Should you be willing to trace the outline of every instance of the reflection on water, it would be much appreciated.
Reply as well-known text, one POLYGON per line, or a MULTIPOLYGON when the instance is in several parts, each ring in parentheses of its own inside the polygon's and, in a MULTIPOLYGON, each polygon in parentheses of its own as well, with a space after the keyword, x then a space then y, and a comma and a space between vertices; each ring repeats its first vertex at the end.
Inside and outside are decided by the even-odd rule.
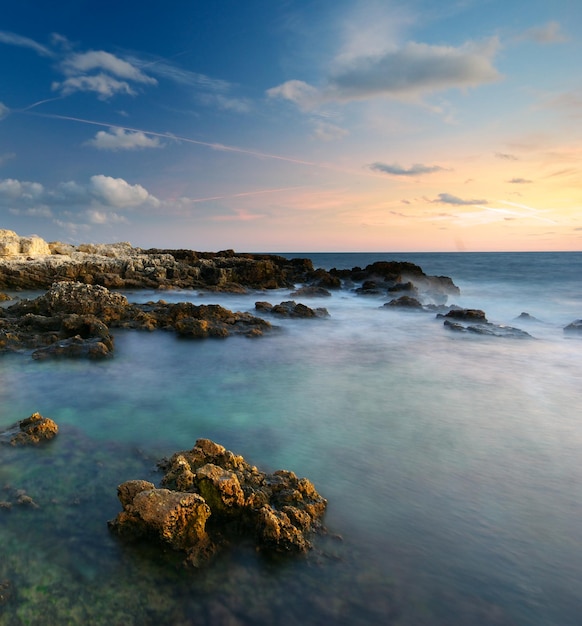
MULTIPOLYGON (((536 339, 525 341, 451 334, 432 315, 381 310, 382 300, 357 298, 347 292, 314 302, 331 310, 329 320, 282 320, 279 331, 260 339, 234 338, 196 342, 179 340, 169 333, 117 332, 115 359, 104 362, 37 362, 15 355, 0 360, 0 427, 38 411, 60 423, 60 435, 48 446, 31 450, 0 447, 0 501, 13 502, 12 509, 0 508, 0 582, 9 581, 10 599, 0 606, 0 624, 378 624, 421 625, 513 624, 528 626, 579 624, 582 559, 582 431, 578 425, 582 412, 580 340, 563 338, 562 321, 578 318, 575 302, 561 296, 547 303, 543 321, 526 328, 536 339), (117 514, 116 484, 135 477, 157 482, 156 460, 177 450, 191 447, 199 436, 214 439, 267 471, 285 467, 310 478, 330 503, 326 521, 330 534, 317 540, 309 559, 265 560, 248 545, 234 546, 203 571, 183 572, 174 554, 161 554, 152 546, 125 546, 108 534, 106 522, 117 514), (16 504, 18 489, 31 496, 39 508, 16 504)), ((509 324, 532 295, 531 284, 519 292, 507 282, 486 289, 479 304, 496 321, 509 324)), ((219 302, 231 309, 252 310, 256 300, 284 301, 288 292, 242 296, 167 293, 165 299, 219 302)), ((136 293, 133 299, 157 299, 157 294, 136 293)), ((479 287, 471 282, 466 291, 477 297, 479 287)))

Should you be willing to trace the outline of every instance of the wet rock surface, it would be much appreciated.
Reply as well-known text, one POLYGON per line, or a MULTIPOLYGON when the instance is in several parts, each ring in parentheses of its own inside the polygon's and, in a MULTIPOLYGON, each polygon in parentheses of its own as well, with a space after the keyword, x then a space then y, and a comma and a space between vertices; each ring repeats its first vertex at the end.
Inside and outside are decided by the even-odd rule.
POLYGON ((565 327, 564 328, 564 332, 568 334, 582 334, 582 319, 579 319, 572 322, 565 327))
POLYGON ((40 413, 36 412, 29 417, 18 422, 6 430, 0 433, 0 443, 7 443, 14 446, 36 445, 42 442, 52 440, 58 433, 58 426, 52 419, 43 417, 40 413))
POLYGON ((329 313, 327 309, 323 307, 318 307, 313 309, 301 303, 297 303, 294 300, 282 302, 276 305, 272 305, 268 302, 263 301, 254 303, 256 310, 266 313, 288 318, 322 318, 329 317, 329 313))
POLYGON ((118 497, 124 509, 109 524, 110 530, 123 538, 134 539, 153 537, 166 546, 185 553, 186 561, 197 566, 203 564, 219 547, 245 538, 253 540, 259 550, 281 554, 298 554, 307 552, 312 546, 309 538, 312 533, 323 530, 322 520, 328 502, 317 493, 312 483, 305 478, 298 478, 292 471, 280 470, 271 474, 261 471, 222 446, 207 439, 199 439, 192 450, 179 452, 158 464, 165 473, 159 489, 147 481, 134 480, 121 484, 118 489, 118 497))
POLYGON ((127 328, 150 331, 157 329, 171 330, 183 337, 197 338, 226 337, 235 334, 259 336, 272 327, 269 322, 246 313, 233 312, 218 305, 196 305, 189 303, 168 304, 162 300, 143 304, 130 304, 126 297, 100 286, 73 282, 56 283, 43 295, 33 300, 22 300, 11 306, 0 309, 0 352, 15 352, 30 351, 34 359, 41 359, 59 357, 79 357, 99 359, 113 355, 114 339, 110 329, 127 328))

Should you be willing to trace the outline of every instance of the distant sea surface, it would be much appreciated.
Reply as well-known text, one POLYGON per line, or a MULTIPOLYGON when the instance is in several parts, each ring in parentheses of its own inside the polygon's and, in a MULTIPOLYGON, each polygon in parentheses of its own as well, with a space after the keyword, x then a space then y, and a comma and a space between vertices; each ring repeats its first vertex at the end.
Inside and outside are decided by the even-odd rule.
MULTIPOLYGON (((0 429, 38 411, 59 423, 60 435, 49 445, 32 449, 0 447, 0 624, 250 625, 580 626, 582 603, 582 338, 564 334, 563 327, 582 316, 582 253, 304 253, 282 256, 309 257, 316 267, 343 269, 383 260, 411 261, 430 275, 449 275, 462 292, 448 303, 484 310, 490 321, 527 330, 530 340, 451 333, 434 314, 385 309, 389 297, 362 297, 347 289, 302 303, 328 308, 329 319, 271 320, 280 328, 264 338, 184 341, 169 333, 117 332, 115 358, 101 362, 70 361, 36 362, 25 354, 0 357, 0 429), (223 553, 204 569, 184 572, 177 559, 149 545, 126 545, 109 534, 106 522, 118 513, 117 484, 136 477, 159 483, 156 461, 179 450, 190 449, 200 437, 213 439, 266 471, 284 468, 309 478, 329 503, 326 536, 314 538, 315 548, 307 558, 266 559, 245 542, 223 553), (24 491, 38 507, 16 503, 24 491), (534 319, 516 319, 524 311, 534 319)), ((253 312, 257 299, 275 303, 291 299, 289 289, 236 295, 179 291, 126 293, 134 301, 158 300, 218 303, 230 309, 253 312)))

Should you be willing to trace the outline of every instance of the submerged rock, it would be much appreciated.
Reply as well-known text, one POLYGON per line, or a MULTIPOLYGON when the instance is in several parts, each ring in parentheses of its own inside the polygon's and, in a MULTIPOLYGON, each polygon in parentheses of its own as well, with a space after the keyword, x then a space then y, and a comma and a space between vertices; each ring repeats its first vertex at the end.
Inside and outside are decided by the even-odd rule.
POLYGON ((415 298, 410 296, 402 296, 394 299, 387 303, 382 306, 387 307, 392 307, 408 309, 421 310, 424 308, 421 302, 415 298))
POLYGON ((155 537, 163 544, 184 552, 188 562, 198 565, 211 555, 217 546, 242 537, 253 537, 258 549, 280 553, 304 553, 311 548, 309 534, 323 529, 321 522, 328 502, 319 495, 310 481, 296 476, 293 472, 281 470, 270 474, 261 471, 230 451, 210 440, 200 438, 192 450, 179 452, 159 464, 165 472, 160 489, 145 481, 129 481, 119 486, 118 495, 124 510, 109 524, 109 528, 123 538, 155 537))
POLYGON ((484 311, 477 309, 473 309, 453 308, 445 314, 437 314, 437 318, 442 317, 449 319, 459 320, 466 321, 475 321, 480 322, 487 323, 487 319, 484 311))
POLYGON ((306 286, 299 288, 289 294, 293 297, 331 297, 331 293, 326 288, 319 286, 306 286))
POLYGON ((329 313, 327 309, 323 307, 320 307, 313 309, 301 303, 296 303, 294 300, 282 302, 274 306, 267 302, 256 302, 255 307, 257 310, 270 313, 281 317, 298 318, 320 318, 329 317, 329 313))
POLYGON ((466 332, 475 334, 499 337, 528 338, 533 338, 530 334, 518 328, 504 325, 499 325, 488 322, 481 324, 468 325, 466 326, 458 322, 453 322, 449 320, 444 320, 444 326, 449 330, 460 332, 466 332))
POLYGON ((582 319, 579 319, 574 321, 568 325, 563 329, 565 333, 573 334, 582 333, 582 319))
POLYGON ((43 417, 40 413, 36 412, 27 418, 22 420, 0 434, 0 442, 4 443, 8 443, 13 446, 35 445, 43 441, 47 441, 53 439, 58 433, 58 426, 52 419, 43 417))

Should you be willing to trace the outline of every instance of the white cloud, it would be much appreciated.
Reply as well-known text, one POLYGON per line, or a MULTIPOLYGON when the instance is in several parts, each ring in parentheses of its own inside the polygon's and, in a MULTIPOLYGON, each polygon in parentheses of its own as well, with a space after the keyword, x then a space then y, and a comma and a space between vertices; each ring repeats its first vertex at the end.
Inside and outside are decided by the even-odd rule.
POLYGON ((330 141, 343 138, 350 133, 347 130, 328 122, 317 120, 315 124, 314 136, 318 139, 325 141, 330 141))
POLYGON ((459 206, 466 206, 483 205, 488 203, 488 201, 483 199, 462 199, 456 196, 446 193, 439 194, 437 199, 431 201, 437 203, 449 204, 459 206))
POLYGON ((130 150, 146 148, 158 148, 163 146, 158 137, 148 137, 143 131, 131 131, 120 128, 112 128, 108 131, 99 131, 92 140, 87 141, 86 144, 97 148, 101 150, 110 150, 114 151, 121 150, 130 150))
POLYGON ((128 219, 123 216, 121 216, 114 212, 103 211, 93 210, 87 210, 86 214, 90 223, 100 225, 113 224, 124 223, 128 223, 128 219))
POLYGON ((122 209, 133 208, 147 204, 155 206, 159 206, 159 200, 150 194, 145 188, 138 184, 132 185, 123 179, 119 178, 114 178, 103 175, 95 175, 90 178, 89 192, 98 202, 106 206, 122 209))
POLYGON ((219 109, 241 113, 246 113, 252 110, 251 104, 247 99, 231 97, 226 96, 222 94, 207 93, 198 95, 197 101, 207 106, 214 106, 219 109))
POLYGON ((132 63, 135 67, 147 68, 148 72, 175 83, 198 89, 203 89, 214 92, 226 92, 231 88, 231 84, 226 81, 218 79, 214 79, 202 74, 190 71, 170 64, 162 60, 157 59, 149 62, 144 62, 134 57, 129 57, 128 62, 132 63))
POLYGON ((74 76, 96 70, 104 71, 119 78, 132 81, 149 84, 157 84, 156 79, 148 76, 132 64, 112 54, 105 51, 90 51, 83 53, 78 53, 68 56, 63 62, 61 67, 67 76, 74 76))
POLYGON ((416 97, 426 93, 454 88, 465 88, 499 80, 499 74, 492 64, 492 58, 497 48, 497 41, 490 41, 483 45, 467 44, 458 48, 446 46, 435 46, 411 42, 399 49, 392 50, 379 55, 356 58, 346 66, 340 68, 331 76, 327 90, 328 97, 339 100, 366 99, 377 95, 416 97))
POLYGON ((48 206, 43 205, 39 205, 28 209, 17 209, 13 208, 9 210, 11 214, 16 215, 21 215, 31 217, 40 218, 44 218, 49 219, 54 215, 48 206))
POLYGON ((561 31, 560 23, 552 21, 542 26, 530 28, 517 38, 520 40, 530 40, 540 44, 546 44, 563 43, 569 40, 561 31))
POLYGON ((1 102, 0 103, 0 120, 2 120, 4 118, 9 114, 10 110, 8 107, 1 102))
POLYGON ((428 166, 423 164, 417 163, 408 168, 400 166, 399 164, 392 164, 392 165, 375 162, 368 167, 372 170, 387 174, 401 176, 415 176, 432 173, 440 171, 444 171, 445 168, 438 166, 428 166))
POLYGON ((118 94, 136 95, 135 83, 142 85, 156 85, 158 80, 147 75, 131 63, 105 51, 88 51, 90 52, 68 54, 60 64, 60 68, 66 77, 63 82, 53 82, 52 89, 59 91, 65 96, 77 92, 92 92, 97 93, 99 98, 104 100, 118 94))
POLYGON ((52 51, 44 46, 29 38, 10 32, 4 31, 0 31, 0 43, 4 43, 10 45, 14 45, 20 47, 30 48, 42 56, 54 56, 52 51))
POLYGON ((40 183, 24 181, 19 181, 15 179, 5 179, 0 181, 0 198, 15 199, 36 200, 42 196, 44 189, 40 183))
POLYGON ((126 81, 120 81, 112 77, 105 74, 99 74, 94 76, 79 76, 67 78, 63 83, 55 82, 51 85, 54 91, 61 91, 62 95, 69 95, 78 91, 85 92, 93 92, 97 93, 100 99, 107 99, 118 93, 124 93, 130 95, 136 95, 136 93, 126 81))
POLYGON ((500 75, 493 65, 493 60, 499 44, 495 38, 480 44, 471 42, 459 47, 439 46, 410 42, 401 47, 388 50, 381 53, 340 59, 336 62, 334 71, 327 77, 327 83, 320 89, 299 80, 291 80, 267 91, 267 95, 292 101, 303 109, 309 109, 329 101, 347 102, 382 97, 389 97, 401 99, 417 99, 427 94, 454 88, 462 89, 500 80, 500 75))
POLYGON ((310 109, 318 105, 322 100, 321 93, 314 87, 300 80, 290 80, 278 86, 268 89, 266 93, 269 98, 279 98, 291 101, 303 109, 310 109))
POLYGON ((127 210, 160 208, 161 202, 139 184, 130 184, 123 179, 99 175, 95 175, 85 185, 72 181, 60 183, 52 189, 48 189, 38 182, 20 181, 16 179, 0 179, 0 213, 4 211, 21 217, 50 219, 68 230, 73 225, 80 230, 89 225, 106 225, 127 223, 127 219, 122 213, 127 210))

